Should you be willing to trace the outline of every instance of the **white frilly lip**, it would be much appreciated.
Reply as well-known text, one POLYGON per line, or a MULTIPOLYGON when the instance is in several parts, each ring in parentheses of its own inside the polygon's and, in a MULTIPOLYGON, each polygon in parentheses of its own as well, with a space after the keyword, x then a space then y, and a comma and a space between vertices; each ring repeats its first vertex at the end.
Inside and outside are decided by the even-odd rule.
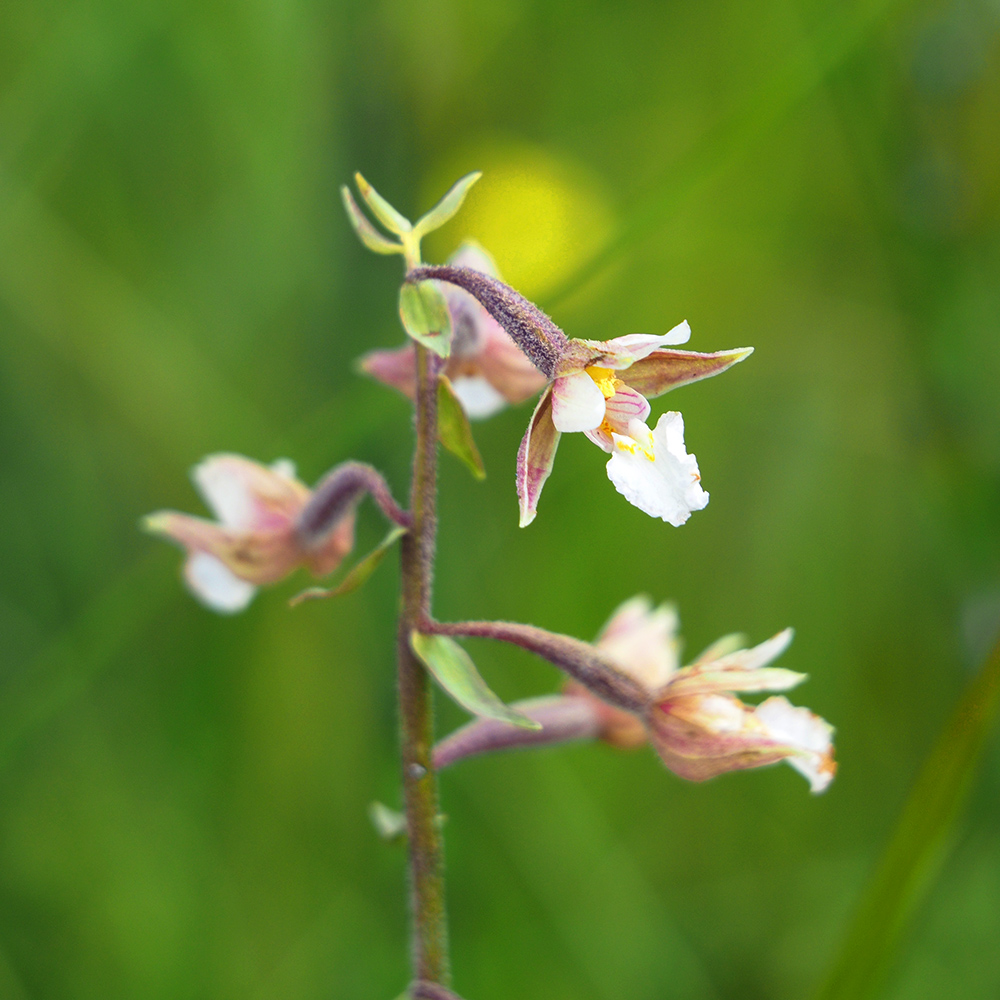
POLYGON ((659 518, 675 526, 685 523, 693 511, 703 509, 709 501, 709 495, 701 486, 696 457, 685 450, 683 418, 679 412, 671 411, 662 415, 653 431, 637 420, 630 421, 628 435, 612 434, 614 451, 607 465, 607 474, 617 490, 631 503, 651 516, 659 518))

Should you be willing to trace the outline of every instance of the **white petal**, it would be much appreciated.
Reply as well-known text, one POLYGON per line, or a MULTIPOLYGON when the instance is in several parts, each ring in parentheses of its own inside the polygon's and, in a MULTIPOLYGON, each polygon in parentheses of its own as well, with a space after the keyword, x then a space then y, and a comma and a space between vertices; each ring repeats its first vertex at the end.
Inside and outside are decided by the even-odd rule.
POLYGON ((636 597, 620 606, 606 625, 597 641, 597 647, 610 655, 623 671, 652 691, 662 688, 679 668, 679 643, 676 635, 679 623, 677 612, 673 605, 665 604, 653 610, 647 597, 636 597))
POLYGON ((754 709, 754 715, 766 728, 773 739, 801 749, 803 753, 786 758, 788 763, 808 779, 814 794, 823 791, 833 779, 835 769, 831 758, 833 728, 826 721, 804 708, 794 706, 781 696, 768 699, 754 709))
POLYGON ((677 411, 662 414, 653 432, 636 420, 631 423, 628 436, 614 434, 614 451, 607 465, 607 473, 617 490, 633 504, 645 512, 677 526, 685 522, 692 511, 703 509, 709 501, 709 494, 702 489, 696 458, 686 452, 683 439, 683 419, 677 411))
POLYGON ((191 555, 186 562, 184 572, 186 582, 194 595, 208 607, 220 613, 231 614, 241 611, 248 605, 255 594, 257 587, 237 577, 218 558, 203 552, 198 552, 191 555))
POLYGON ((583 371, 556 378, 552 391, 552 419, 557 430, 561 432, 579 432, 596 429, 601 423, 605 414, 605 397, 593 379, 583 371))
POLYGON ((765 666, 780 656, 788 647, 794 636, 794 629, 786 628, 771 638, 749 649, 740 649, 717 658, 711 666, 713 670, 726 668, 730 669, 734 668, 749 671, 758 669, 765 666))
POLYGON ((193 468, 192 476, 199 491, 220 522, 226 527, 241 530, 253 527, 256 509, 250 485, 259 474, 260 467, 241 456, 229 454, 211 455, 193 468))
POLYGON ((454 391, 470 419, 485 419, 502 409, 508 404, 503 395, 482 376, 459 376, 451 383, 454 391))
POLYGON ((690 337, 690 328, 685 320, 664 335, 645 334, 633 334, 617 337, 607 342, 615 354, 620 356, 617 364, 612 363, 611 367, 626 367, 646 357, 655 350, 667 346, 674 346, 687 342, 690 337))

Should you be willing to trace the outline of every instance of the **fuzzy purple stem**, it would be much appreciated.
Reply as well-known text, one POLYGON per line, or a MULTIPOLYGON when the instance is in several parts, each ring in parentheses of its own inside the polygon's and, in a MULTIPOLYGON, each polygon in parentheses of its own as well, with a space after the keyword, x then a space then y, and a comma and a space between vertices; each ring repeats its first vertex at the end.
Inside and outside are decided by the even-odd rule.
POLYGON ((412 528, 401 540, 402 605, 397 636, 397 646, 402 772, 408 838, 414 973, 417 981, 427 986, 447 986, 450 978, 443 873, 443 842, 436 818, 439 812, 437 784, 431 757, 434 738, 430 678, 410 647, 410 634, 430 613, 436 530, 437 395, 431 360, 423 346, 416 346, 417 367, 416 438, 411 494, 412 528))
POLYGON ((499 720, 482 718, 471 721, 438 743, 433 750, 434 767, 439 770, 468 757, 503 750, 541 746, 597 738, 602 732, 602 721, 591 700, 573 695, 553 695, 514 703, 513 708, 542 726, 541 730, 531 730, 499 720))
POLYGON ((316 487, 311 498, 299 515, 296 530, 299 540, 307 548, 320 544, 341 521, 360 501, 366 493, 370 495, 388 519, 407 529, 413 524, 410 514, 402 510, 395 501, 384 478, 372 466, 352 461, 339 465, 324 477, 316 487))
POLYGON ((412 283, 430 279, 444 281, 462 288, 476 299, 508 334, 532 363, 550 379, 556 377, 558 363, 566 349, 567 338, 563 331, 540 309, 509 286, 498 280, 471 268, 447 265, 417 267, 408 272, 406 280, 412 283))

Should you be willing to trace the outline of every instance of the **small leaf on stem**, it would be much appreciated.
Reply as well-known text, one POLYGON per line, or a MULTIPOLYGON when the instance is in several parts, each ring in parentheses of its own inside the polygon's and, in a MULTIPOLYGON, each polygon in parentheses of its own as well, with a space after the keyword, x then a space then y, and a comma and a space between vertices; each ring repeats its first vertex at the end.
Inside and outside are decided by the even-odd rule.
POLYGON ((541 729, 540 724, 505 704, 489 689, 466 651, 448 636, 426 635, 414 630, 411 634, 411 645, 415 653, 446 692, 460 705, 473 714, 481 717, 497 719, 528 729, 541 729))
POLYGON ((388 229, 397 235, 412 232, 412 224, 386 201, 365 179, 360 173, 356 173, 355 178, 360 194, 378 220, 388 229))
POLYGON ((442 358, 447 358, 450 352, 452 323, 446 300, 434 282, 421 282, 417 284, 406 283, 400 288, 399 311, 404 328, 409 336, 442 358))
POLYGON ((421 237, 434 230, 438 229, 451 219, 461 207, 468 192, 472 186, 482 175, 479 170, 466 175, 456 182, 435 206, 417 221, 413 228, 414 235, 421 237))
POLYGON ((350 222, 358 236, 366 247, 374 252, 381 254, 389 254, 402 253, 404 249, 402 244, 391 241, 375 228, 361 210, 346 186, 341 186, 341 193, 344 206, 350 222))
POLYGON ((377 546, 354 566, 337 586, 331 588, 311 587, 301 592, 289 600, 289 605, 294 607, 306 601, 347 595, 362 586, 373 574, 389 549, 406 533, 406 529, 400 526, 394 526, 377 546))
POLYGON ((455 394, 450 380, 443 374, 438 376, 438 436, 444 447, 457 457, 465 464, 476 479, 483 480, 486 474, 482 459, 474 440, 468 417, 463 406, 455 394))

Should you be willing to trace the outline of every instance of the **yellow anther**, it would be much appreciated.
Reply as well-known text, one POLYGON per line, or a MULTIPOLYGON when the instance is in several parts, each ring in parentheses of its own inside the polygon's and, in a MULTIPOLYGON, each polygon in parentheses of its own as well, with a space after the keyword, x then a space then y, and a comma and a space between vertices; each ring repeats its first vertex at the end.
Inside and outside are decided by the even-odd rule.
POLYGON ((592 378, 606 399, 610 399, 617 392, 618 388, 624 383, 614 375, 614 370, 597 366, 592 366, 585 369, 587 373, 592 378))

